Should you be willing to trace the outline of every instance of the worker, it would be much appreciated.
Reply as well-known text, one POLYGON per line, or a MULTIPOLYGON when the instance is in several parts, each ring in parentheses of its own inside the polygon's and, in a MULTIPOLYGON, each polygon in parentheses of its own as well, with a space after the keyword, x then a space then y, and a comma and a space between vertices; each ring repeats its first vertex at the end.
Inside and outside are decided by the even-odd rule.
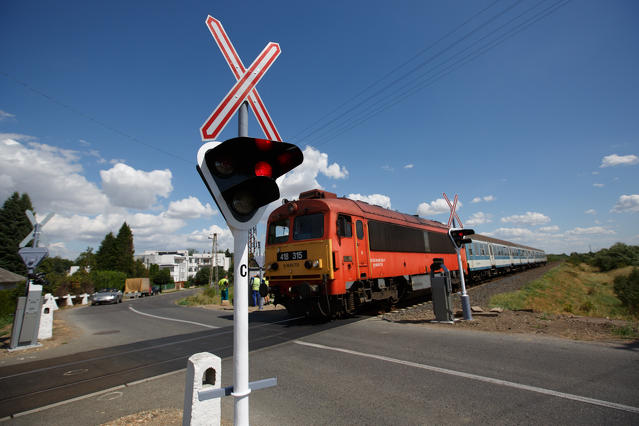
POLYGON ((269 282, 266 276, 264 279, 262 280, 262 284, 260 288, 260 294, 263 298, 263 301, 266 306, 270 303, 269 294, 269 282))
POLYGON ((228 290, 229 282, 226 275, 218 281, 218 286, 221 292, 221 300, 223 301, 228 300, 228 290))
POLYGON ((253 306, 257 307, 258 305, 259 307, 259 299, 260 297, 259 292, 261 281, 258 275, 255 275, 252 279, 251 281, 252 297, 253 306))

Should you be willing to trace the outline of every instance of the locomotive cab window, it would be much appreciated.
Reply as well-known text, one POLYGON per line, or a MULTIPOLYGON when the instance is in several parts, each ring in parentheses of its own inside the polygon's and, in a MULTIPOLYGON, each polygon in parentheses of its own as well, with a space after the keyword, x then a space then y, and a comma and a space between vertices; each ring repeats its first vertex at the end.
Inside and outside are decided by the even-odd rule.
POLYGON ((357 220, 356 223, 356 234, 358 239, 361 240, 365 237, 364 236, 363 222, 359 220, 357 220))
POLYGON ((321 213, 307 215, 297 216, 294 221, 294 225, 293 240, 304 240, 317 238, 321 238, 324 233, 324 215, 321 213))
POLYGON ((271 244, 282 243, 288 241, 289 231, 289 219, 283 219, 275 222, 273 222, 269 225, 268 236, 268 243, 271 244))
POLYGON ((343 237, 352 237, 352 220, 350 216, 343 215, 339 215, 337 221, 337 230, 338 236, 343 237))

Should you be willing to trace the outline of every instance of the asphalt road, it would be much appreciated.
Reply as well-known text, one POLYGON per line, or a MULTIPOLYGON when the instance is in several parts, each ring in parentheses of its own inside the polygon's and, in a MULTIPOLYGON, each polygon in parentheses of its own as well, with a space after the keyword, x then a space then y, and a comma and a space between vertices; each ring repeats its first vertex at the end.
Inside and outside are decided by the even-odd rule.
MULTIPOLYGON (((297 321, 278 322, 287 319, 285 312, 251 313, 250 381, 277 376, 278 386, 250 393, 251 423, 259 425, 348 424, 639 424, 639 347, 633 344, 617 345, 579 342, 529 335, 513 335, 470 331, 448 326, 422 326, 391 323, 375 318, 360 318, 320 325, 297 321)), ((145 409, 182 407, 185 374, 169 372, 184 369, 188 355, 204 350, 222 357, 222 385, 232 385, 232 331, 229 313, 171 306, 163 297, 126 303, 112 307, 114 316, 87 308, 80 310, 86 327, 92 326, 93 316, 102 314, 111 319, 105 332, 119 324, 144 328, 142 320, 153 324, 154 333, 169 333, 168 338, 150 334, 148 340, 78 353, 67 358, 55 358, 0 368, 1 406, 4 413, 24 411, 26 407, 37 406, 125 383, 129 386, 14 418, 15 424, 97 424, 145 409), (206 324, 217 329, 134 314, 128 307, 150 314, 206 324), (138 383, 134 380, 153 376, 158 378, 138 383)), ((222 401, 223 419, 232 420, 233 397, 226 397, 222 401)), ((129 338, 128 331, 104 335, 123 342, 129 338)))
MULTIPOLYGON (((181 293, 127 301, 123 304, 88 306, 71 311, 68 320, 84 330, 84 335, 69 346, 57 347, 53 351, 63 355, 0 367, 0 418, 128 383, 182 369, 186 366, 187 358, 197 352, 212 352, 223 358, 233 356, 233 311, 226 311, 184 307, 173 304, 174 300, 189 293, 181 293)), ((305 336, 323 329, 334 327, 341 323, 314 324, 302 319, 291 318, 284 310, 251 313, 249 329, 250 349, 254 350, 305 336)))

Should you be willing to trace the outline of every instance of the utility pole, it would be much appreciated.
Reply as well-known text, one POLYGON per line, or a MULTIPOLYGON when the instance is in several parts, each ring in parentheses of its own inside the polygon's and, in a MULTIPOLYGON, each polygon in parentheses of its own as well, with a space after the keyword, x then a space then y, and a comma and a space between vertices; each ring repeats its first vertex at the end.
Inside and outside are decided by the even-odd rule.
POLYGON ((214 265, 214 257, 216 260, 217 239, 217 233, 213 233, 213 236, 209 235, 208 239, 212 239, 212 252, 211 263, 209 277, 209 287, 212 287, 213 283, 212 281, 213 273, 213 269, 215 268, 215 276, 216 282, 215 280, 216 284, 218 280, 217 273, 217 269, 216 267, 217 263, 215 259, 215 267, 214 265))

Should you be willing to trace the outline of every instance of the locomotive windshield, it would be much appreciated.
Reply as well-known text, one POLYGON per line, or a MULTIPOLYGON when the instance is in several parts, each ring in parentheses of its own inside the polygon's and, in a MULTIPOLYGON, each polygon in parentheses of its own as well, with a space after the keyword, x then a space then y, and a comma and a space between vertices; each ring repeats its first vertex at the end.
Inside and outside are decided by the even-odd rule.
POLYGON ((295 217, 294 222, 293 240, 303 240, 323 237, 324 231, 324 217, 322 213, 315 214, 305 215, 295 217))
POLYGON ((288 241, 289 231, 289 222, 288 218, 273 222, 269 225, 268 238, 268 244, 282 243, 288 241))

